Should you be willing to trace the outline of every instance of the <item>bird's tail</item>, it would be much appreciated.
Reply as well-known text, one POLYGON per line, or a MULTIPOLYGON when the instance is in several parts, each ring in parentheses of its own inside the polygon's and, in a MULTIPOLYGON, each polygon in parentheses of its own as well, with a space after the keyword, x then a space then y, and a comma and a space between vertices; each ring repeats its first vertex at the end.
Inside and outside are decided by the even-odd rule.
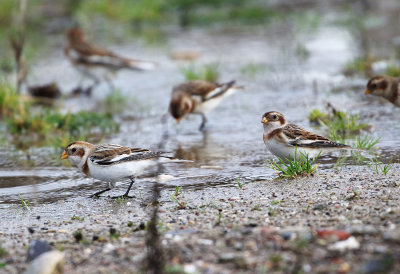
POLYGON ((231 81, 220 85, 223 87, 227 89, 241 90, 246 88, 243 86, 235 85, 235 82, 237 81, 233 80, 231 81))
POLYGON ((188 160, 180 159, 172 157, 167 156, 163 156, 159 158, 159 161, 162 163, 193 163, 193 161, 192 160, 188 160))
POLYGON ((153 70, 157 67, 157 63, 151 61, 139 60, 137 60, 124 58, 121 60, 128 69, 144 71, 153 70))

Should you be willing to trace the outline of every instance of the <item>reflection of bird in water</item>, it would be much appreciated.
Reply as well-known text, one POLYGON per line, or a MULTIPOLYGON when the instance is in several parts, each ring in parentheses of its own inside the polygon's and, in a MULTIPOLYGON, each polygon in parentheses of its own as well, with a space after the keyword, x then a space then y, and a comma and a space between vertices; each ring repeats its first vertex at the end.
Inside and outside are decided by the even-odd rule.
POLYGON ((203 130, 207 121, 206 114, 217 106, 223 98, 228 96, 238 89, 242 89, 244 87, 234 86, 235 81, 231 81, 223 84, 214 83, 202 80, 186 82, 174 87, 171 96, 169 110, 172 116, 179 122, 186 114, 198 114, 202 116, 202 121, 199 130, 203 130))
POLYGON ((224 159, 227 154, 224 150, 226 150, 219 145, 221 144, 216 143, 209 139, 209 136, 207 132, 203 132, 202 139, 195 143, 195 145, 182 147, 180 144, 174 153, 174 157, 180 158, 190 160, 197 164, 204 166, 215 167, 217 160, 224 159))
POLYGON ((65 54, 75 68, 85 76, 93 80, 94 84, 85 91, 88 93, 103 80, 107 81, 107 82, 113 90, 110 78, 112 74, 121 69, 142 70, 150 70, 155 68, 156 64, 152 62, 146 61, 135 60, 122 57, 106 49, 96 45, 88 41, 81 29, 79 27, 75 27, 68 30, 67 35, 68 43, 64 50, 65 54))
POLYGON ((366 91, 365 89, 365 94, 370 94, 382 97, 388 100, 397 106, 400 106, 399 94, 400 92, 400 78, 396 78, 384 75, 379 75, 381 76, 376 76, 368 81, 366 91))

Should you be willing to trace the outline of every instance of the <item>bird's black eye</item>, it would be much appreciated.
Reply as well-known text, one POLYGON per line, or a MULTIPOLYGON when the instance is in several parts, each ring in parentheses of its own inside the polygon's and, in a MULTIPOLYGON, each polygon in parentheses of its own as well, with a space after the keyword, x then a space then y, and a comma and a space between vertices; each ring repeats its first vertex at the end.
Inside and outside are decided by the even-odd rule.
POLYGON ((77 152, 76 151, 76 148, 72 148, 71 151, 73 153, 77 152))
POLYGON ((277 119, 277 115, 273 115, 272 117, 274 121, 275 120, 277 119))
POLYGON ((376 89, 377 85, 376 84, 372 84, 371 87, 372 89, 376 89))

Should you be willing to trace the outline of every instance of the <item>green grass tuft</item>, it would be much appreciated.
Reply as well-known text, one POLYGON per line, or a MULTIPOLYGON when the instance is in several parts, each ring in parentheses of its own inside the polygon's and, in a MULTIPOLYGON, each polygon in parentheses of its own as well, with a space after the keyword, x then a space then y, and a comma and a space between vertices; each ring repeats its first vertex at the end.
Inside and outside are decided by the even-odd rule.
POLYGON ((387 163, 386 164, 382 162, 377 158, 374 158, 370 164, 369 165, 372 170, 377 174, 382 174, 386 176, 388 173, 392 168, 393 167, 392 160, 391 160, 387 163))
POLYGON ((189 66, 185 68, 180 68, 181 73, 182 73, 187 81, 198 80, 204 80, 212 82, 216 82, 218 80, 219 76, 219 64, 217 63, 211 63, 199 68, 192 65, 189 66))
POLYGON ((363 138, 359 137, 356 138, 356 148, 359 149, 371 150, 375 145, 379 143, 381 138, 376 138, 376 139, 367 135, 363 138))
POLYGON ((278 157, 278 163, 274 160, 267 162, 267 166, 275 170, 279 177, 286 177, 293 178, 295 177, 309 175, 314 173, 319 164, 314 165, 316 161, 320 155, 319 155, 313 159, 310 159, 308 154, 300 153, 299 158, 298 155, 297 148, 293 159, 282 159, 278 157))
POLYGON ((24 201, 20 194, 18 192, 18 195, 20 199, 23 209, 27 211, 30 211, 30 202, 28 201, 29 202, 24 201))

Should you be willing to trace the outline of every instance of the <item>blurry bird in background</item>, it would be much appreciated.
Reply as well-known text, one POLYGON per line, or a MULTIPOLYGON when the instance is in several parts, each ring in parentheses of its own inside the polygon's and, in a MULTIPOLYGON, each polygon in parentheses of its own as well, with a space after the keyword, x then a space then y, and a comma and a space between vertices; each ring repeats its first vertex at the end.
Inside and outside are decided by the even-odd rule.
MULTIPOLYGON (((82 91, 89 95, 93 89, 102 81, 106 81, 112 90, 114 89, 110 78, 120 69, 127 69, 139 71, 151 70, 156 67, 156 63, 153 62, 131 59, 120 56, 106 49, 96 45, 90 42, 79 27, 75 27, 68 30, 67 35, 68 43, 64 50, 65 54, 75 68, 83 75, 93 80, 94 82, 91 86, 82 91)), ((82 90, 80 86, 74 91, 78 94, 82 90)))

